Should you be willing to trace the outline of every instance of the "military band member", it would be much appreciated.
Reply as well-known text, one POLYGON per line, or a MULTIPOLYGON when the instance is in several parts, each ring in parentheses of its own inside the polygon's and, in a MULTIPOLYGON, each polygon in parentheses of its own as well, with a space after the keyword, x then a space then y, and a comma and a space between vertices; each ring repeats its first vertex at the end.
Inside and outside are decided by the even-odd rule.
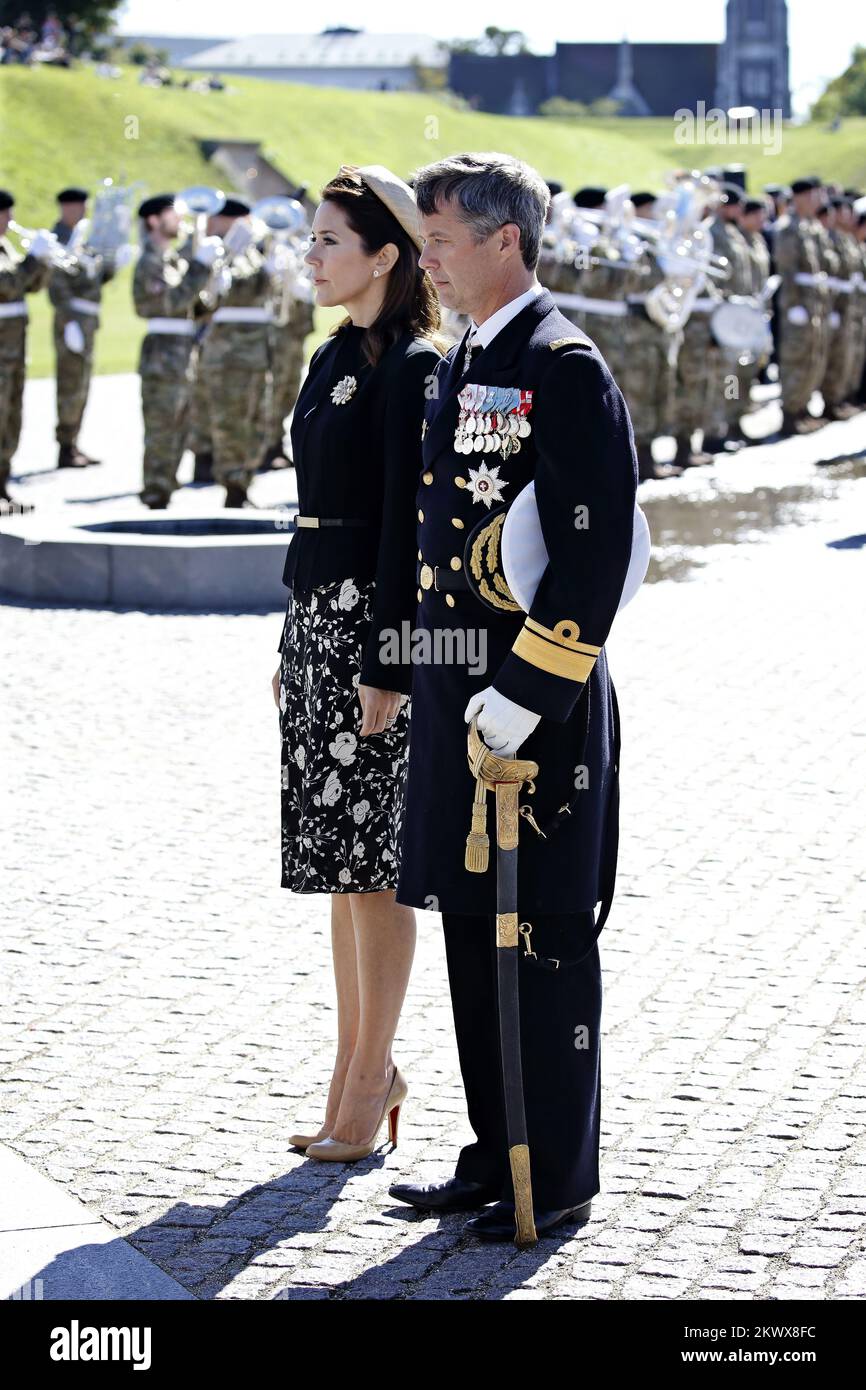
POLYGON ((778 352, 782 397, 783 420, 780 437, 811 432, 821 423, 808 413, 809 401, 823 374, 823 322, 828 294, 819 237, 820 232, 815 215, 821 199, 821 180, 811 175, 795 180, 791 186, 791 204, 788 212, 776 222, 773 238, 773 251, 776 271, 783 277, 778 296, 781 330, 778 352))
POLYGON ((473 327, 442 363, 426 411, 418 502, 419 631, 429 634, 432 657, 415 666, 407 800, 398 902, 441 910, 460 1064, 475 1141, 462 1150, 454 1177, 445 1182, 396 1184, 390 1194, 419 1208, 446 1211, 494 1205, 466 1225, 466 1232, 484 1239, 516 1238, 498 1037, 495 956, 496 873, 465 868, 466 835, 474 783, 467 764, 467 721, 475 715, 488 748, 538 761, 540 770, 532 810, 545 839, 520 815, 517 917, 530 934, 533 956, 522 949, 519 967, 523 1079, 537 1232, 589 1217, 589 1201, 599 1190, 600 970, 593 908, 612 896, 616 816, 616 708, 604 647, 629 564, 637 473, 630 421, 622 396, 597 348, 563 316, 535 276, 549 193, 535 170, 505 154, 457 155, 419 171, 414 181, 426 244, 421 259, 444 303, 470 315, 473 327), (515 602, 497 560, 497 535, 510 502, 531 480, 550 558, 528 613, 515 602), (436 658, 437 633, 475 640, 486 660, 436 658))
POLYGON ((223 239, 229 255, 217 277, 219 301, 203 339, 198 367, 206 393, 213 445, 213 479, 226 487, 225 507, 242 507, 265 448, 265 398, 269 371, 270 275, 261 252, 257 249, 249 220, 250 206, 243 198, 227 197, 221 209, 208 220, 208 233, 223 239))
POLYGON ((26 340, 28 316, 25 296, 47 285, 51 270, 51 259, 56 241, 51 233, 42 230, 34 237, 26 255, 21 256, 6 237, 15 201, 11 192, 0 190, 0 501, 11 502, 7 487, 13 457, 18 446, 21 426, 26 357, 26 340))
POLYGON ((862 408, 866 401, 866 212, 859 212, 854 220, 853 231, 860 255, 860 266, 857 272, 857 286, 854 297, 856 316, 855 340, 856 346, 853 354, 849 378, 848 398, 862 408))
POLYGON ((162 194, 143 200, 138 210, 142 228, 142 250, 133 276, 133 297, 136 313, 147 320, 147 331, 142 343, 139 364, 144 425, 143 502, 151 509, 164 508, 177 485, 177 469, 183 454, 188 419, 191 378, 191 365, 196 327, 194 319, 195 304, 207 282, 220 248, 216 238, 204 238, 195 255, 187 259, 173 245, 181 223, 173 194, 162 194))
POLYGON ((314 328, 313 303, 291 295, 288 299, 288 311, 286 323, 281 323, 274 319, 268 329, 271 382, 270 407, 267 423, 267 443, 263 462, 259 471, 285 468, 291 466, 291 456, 284 437, 285 423, 293 409, 299 392, 305 355, 305 341, 314 328))
POLYGON ((850 402, 852 362, 859 345, 859 307, 857 303, 858 275, 861 264, 860 248, 853 234, 854 220, 852 202, 844 197, 833 197, 830 201, 830 220, 829 235, 836 253, 837 267, 829 282, 831 296, 828 316, 829 346, 826 365, 820 388, 824 401, 824 417, 830 420, 845 420, 858 413, 858 407, 850 402))
MULTIPOLYGON (((679 475, 684 470, 681 463, 657 463, 653 457, 652 444, 655 439, 670 432, 675 364, 680 341, 679 335, 671 334, 650 318, 645 307, 648 293, 665 278, 650 245, 627 272, 620 273, 629 280, 626 290, 626 314, 622 329, 623 346, 614 365, 608 362, 626 401, 633 428, 638 462, 639 480, 665 478, 679 475)), ((654 217, 656 196, 650 191, 636 191, 630 200, 638 217, 651 221, 654 217)))
MULTIPOLYGON (((78 449, 78 440, 89 391, 103 286, 113 278, 116 266, 110 258, 90 254, 78 259, 75 268, 55 268, 48 285, 49 298, 54 308, 53 332, 56 366, 58 468, 87 466, 98 462, 78 449)), ((81 187, 68 187, 58 193, 59 219, 52 230, 64 247, 77 240, 76 229, 85 217, 88 192, 81 187)))
MULTIPOLYGON (((740 416, 748 407, 752 372, 744 376, 736 352, 716 347, 719 372, 710 398, 711 414, 704 434, 703 449, 716 454, 727 447, 738 448, 746 439, 739 425, 740 416)), ((748 245, 738 225, 744 200, 741 188, 734 183, 723 183, 719 202, 710 229, 715 254, 727 261, 728 275, 720 284, 723 299, 748 296, 752 293, 753 267, 748 245)))

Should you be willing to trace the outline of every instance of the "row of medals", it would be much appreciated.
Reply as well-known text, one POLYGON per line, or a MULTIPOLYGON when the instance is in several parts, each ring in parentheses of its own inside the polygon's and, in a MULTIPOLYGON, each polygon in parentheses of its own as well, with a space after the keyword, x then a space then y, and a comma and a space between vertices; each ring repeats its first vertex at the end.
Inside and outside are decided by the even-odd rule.
POLYGON ((531 426, 525 416, 514 414, 506 415, 500 412, 480 413, 469 412, 461 409, 454 441, 454 450, 461 454, 499 451, 505 459, 513 452, 518 453, 521 447, 520 439, 530 436, 531 426))

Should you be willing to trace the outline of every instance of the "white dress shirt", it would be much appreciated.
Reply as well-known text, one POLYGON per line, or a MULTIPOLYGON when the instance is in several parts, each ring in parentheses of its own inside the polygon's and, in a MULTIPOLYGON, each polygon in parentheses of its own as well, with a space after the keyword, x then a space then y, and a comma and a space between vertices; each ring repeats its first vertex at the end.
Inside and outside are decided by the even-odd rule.
POLYGON ((470 335, 477 350, 487 347, 491 341, 502 328, 539 294, 543 292, 544 287, 537 282, 533 286, 501 307, 480 325, 470 320, 470 335))

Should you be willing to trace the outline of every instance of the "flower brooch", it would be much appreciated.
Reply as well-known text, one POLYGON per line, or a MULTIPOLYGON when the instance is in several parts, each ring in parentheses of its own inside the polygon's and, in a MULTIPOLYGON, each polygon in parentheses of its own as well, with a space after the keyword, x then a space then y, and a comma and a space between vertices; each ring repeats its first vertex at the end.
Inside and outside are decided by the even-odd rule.
POLYGON ((355 377, 351 375, 347 375, 338 382, 333 388, 331 392, 331 399, 333 403, 339 405, 347 403, 351 399, 357 388, 357 381, 355 377))

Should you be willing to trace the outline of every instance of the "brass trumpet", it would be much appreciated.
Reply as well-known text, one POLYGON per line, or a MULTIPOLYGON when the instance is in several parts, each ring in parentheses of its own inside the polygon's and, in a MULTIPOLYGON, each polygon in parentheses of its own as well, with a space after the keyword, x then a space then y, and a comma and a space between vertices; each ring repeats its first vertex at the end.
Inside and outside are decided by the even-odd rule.
MULTIPOLYGON (((64 246, 55 238, 50 259, 52 265, 59 269, 70 271, 76 270, 78 264, 78 256, 68 248, 64 246)), ((21 250, 26 254, 40 229, 26 228, 14 220, 10 219, 7 228, 18 236, 21 250)))

